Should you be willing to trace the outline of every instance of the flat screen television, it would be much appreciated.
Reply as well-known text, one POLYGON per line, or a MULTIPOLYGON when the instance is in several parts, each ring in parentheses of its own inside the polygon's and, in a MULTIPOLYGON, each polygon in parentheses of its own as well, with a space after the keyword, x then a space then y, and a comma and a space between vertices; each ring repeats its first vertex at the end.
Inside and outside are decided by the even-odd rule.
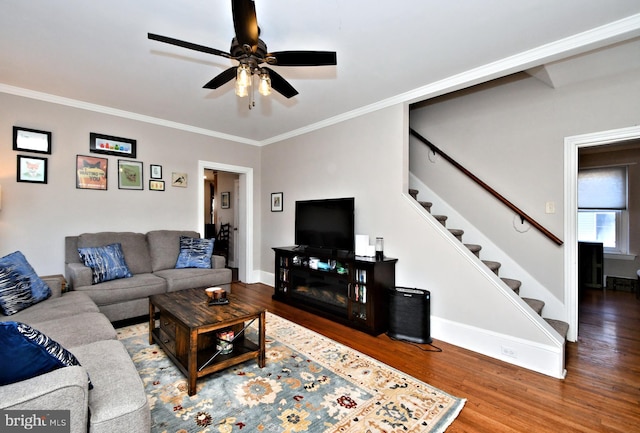
POLYGON ((349 198, 342 198, 300 201, 296 201, 295 212, 295 244, 301 247, 354 251, 355 238, 354 221, 354 197, 349 198))

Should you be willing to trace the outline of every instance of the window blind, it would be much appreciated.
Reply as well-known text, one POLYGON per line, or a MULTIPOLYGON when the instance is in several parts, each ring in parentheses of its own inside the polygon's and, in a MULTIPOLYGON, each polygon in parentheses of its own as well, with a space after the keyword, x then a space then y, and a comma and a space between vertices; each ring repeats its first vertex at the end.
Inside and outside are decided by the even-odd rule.
POLYGON ((623 210, 627 208, 627 166, 617 166, 615 167, 609 167, 579 170, 578 175, 578 209, 608 209, 623 210))

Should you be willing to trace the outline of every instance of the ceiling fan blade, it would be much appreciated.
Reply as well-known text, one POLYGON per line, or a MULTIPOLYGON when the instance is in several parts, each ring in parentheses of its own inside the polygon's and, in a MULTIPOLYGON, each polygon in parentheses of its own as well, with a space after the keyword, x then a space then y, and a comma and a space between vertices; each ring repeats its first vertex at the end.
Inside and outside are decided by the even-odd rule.
POLYGON ((251 47, 251 52, 255 53, 257 49, 258 45, 259 32, 255 8, 255 4, 253 0, 232 0, 232 8, 234 27, 237 41, 239 42, 241 46, 247 45, 251 47))
POLYGON ((324 51, 281 51, 267 54, 267 57, 273 57, 277 60, 273 65, 284 66, 316 66, 337 65, 337 57, 336 52, 324 51))
POLYGON ((159 35, 151 33, 148 33, 148 39, 154 40, 181 47, 210 54, 216 55, 228 58, 233 58, 230 54, 216 49, 200 45, 184 41, 169 37, 159 35))
POLYGON ((300 93, 288 83, 283 77, 273 70, 264 66, 263 69, 267 70, 269 74, 271 81, 271 85, 272 89, 280 93, 287 98, 290 98, 300 93))
POLYGON ((230 81, 236 77, 237 67, 232 67, 224 71, 204 85, 203 88, 216 89, 230 81))

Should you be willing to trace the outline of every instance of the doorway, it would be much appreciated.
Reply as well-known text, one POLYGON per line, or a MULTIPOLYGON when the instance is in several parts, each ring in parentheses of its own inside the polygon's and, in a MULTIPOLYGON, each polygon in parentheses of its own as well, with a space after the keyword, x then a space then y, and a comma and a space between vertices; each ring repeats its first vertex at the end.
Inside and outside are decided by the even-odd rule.
POLYGON ((613 130, 569 137, 565 138, 565 167, 564 171, 565 187, 565 246, 564 253, 565 285, 565 306, 567 314, 567 319, 570 326, 567 337, 568 341, 577 341, 578 331, 579 290, 578 283, 578 255, 577 222, 578 208, 577 203, 577 192, 578 158, 580 149, 597 146, 607 145, 636 139, 640 139, 640 126, 613 130))
MULTIPOLYGON (((254 217, 253 204, 253 168, 206 161, 198 161, 198 173, 203 177, 206 170, 210 170, 237 174, 238 181, 237 206, 235 210, 237 223, 237 243, 236 266, 238 270, 238 279, 246 283, 254 283, 258 281, 255 277, 253 266, 253 221, 254 217)), ((205 227, 206 220, 205 215, 205 202, 208 198, 210 193, 205 189, 205 182, 198 182, 198 227, 205 227)), ((232 184, 231 188, 235 191, 232 184)))

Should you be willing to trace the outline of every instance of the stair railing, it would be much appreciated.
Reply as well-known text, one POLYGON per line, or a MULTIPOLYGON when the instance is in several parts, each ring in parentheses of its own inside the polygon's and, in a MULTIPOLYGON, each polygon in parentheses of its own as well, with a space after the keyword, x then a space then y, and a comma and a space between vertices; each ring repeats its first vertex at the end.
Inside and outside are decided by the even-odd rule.
POLYGON ((526 221, 528 222, 548 238, 558 245, 563 245, 563 241, 553 234, 539 223, 516 206, 503 196, 456 161, 447 154, 421 135, 411 128, 410 129, 410 134, 428 146, 434 153, 438 154, 488 192, 513 211, 520 217, 522 222, 526 221))

